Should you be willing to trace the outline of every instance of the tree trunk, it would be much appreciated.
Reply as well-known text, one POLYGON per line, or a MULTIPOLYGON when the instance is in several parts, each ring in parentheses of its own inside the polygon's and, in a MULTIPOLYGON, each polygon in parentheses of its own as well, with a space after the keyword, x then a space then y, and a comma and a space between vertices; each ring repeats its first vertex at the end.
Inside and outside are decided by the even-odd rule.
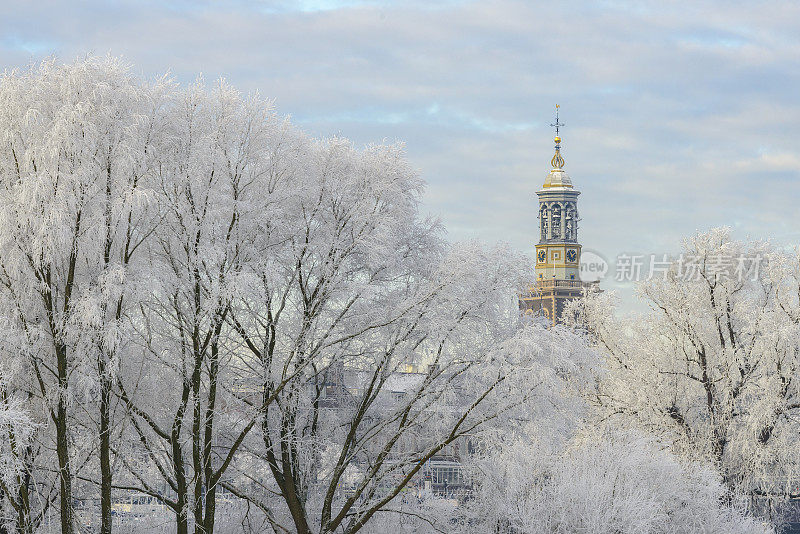
POLYGON ((177 512, 176 519, 177 527, 176 534, 188 534, 189 527, 188 512, 188 488, 183 465, 182 453, 180 451, 180 443, 175 440, 173 442, 173 462, 176 474, 177 498, 177 512))
POLYGON ((213 534, 216 508, 215 504, 216 490, 216 483, 214 479, 214 470, 212 461, 213 429, 216 405, 217 384, 219 371, 219 346, 217 340, 221 330, 222 323, 220 321, 215 328, 215 337, 211 344, 211 357, 209 367, 209 383, 208 400, 204 422, 203 451, 203 477, 205 481, 205 506, 203 522, 203 528, 204 534, 213 534))
POLYGON ((67 358, 67 348, 60 344, 56 349, 58 373, 58 382, 59 388, 57 409, 55 418, 56 430, 56 446, 60 483, 60 510, 61 530, 62 534, 73 534, 72 483, 72 478, 70 457, 66 390, 68 385, 67 358))
MULTIPOLYGON (((101 534, 112 534, 111 497, 112 475, 110 457, 110 397, 112 382, 108 374, 109 355, 101 347, 97 361, 100 386, 100 436, 99 448, 101 479, 101 534)), ((110 154, 106 167, 105 229, 104 260, 103 266, 104 270, 110 265, 112 244, 112 171, 110 154)), ((116 309, 116 319, 120 319, 121 303, 121 297, 116 309)))
POLYGON ((181 433, 182 423, 189 394, 189 385, 184 381, 182 397, 182 402, 174 419, 170 439, 172 451, 172 459, 175 475, 177 494, 177 513, 176 517, 177 529, 177 534, 188 534, 188 487, 185 470, 183 463, 183 452, 181 446, 181 433))
POLYGON ((199 334, 195 327, 194 338, 194 349, 195 363, 191 383, 193 401, 191 434, 192 442, 192 466, 194 474, 194 488, 192 505, 195 525, 195 534, 203 534, 203 519, 204 493, 207 489, 205 486, 202 471, 201 428, 201 402, 200 398, 201 374, 203 357, 200 349, 199 334))
POLYGON ((33 526, 31 518, 30 503, 30 497, 31 471, 29 462, 30 446, 28 446, 25 455, 25 468, 23 476, 21 477, 18 491, 19 497, 18 520, 18 524, 17 531, 21 534, 33 534, 33 526))
POLYGON ((287 407, 282 416, 280 449, 284 484, 282 488, 284 497, 293 518, 298 534, 311 534, 306 515, 305 504, 299 485, 294 460, 295 449, 294 445, 296 437, 294 431, 295 421, 293 411, 294 407, 291 393, 287 402, 287 407))
POLYGON ((69 456, 68 433, 66 402, 64 398, 64 394, 60 393, 57 411, 56 432, 56 442, 60 484, 60 508, 61 530, 62 534, 73 534, 72 508, 72 481, 71 468, 69 456))
POLYGON ((110 455, 110 405, 111 381, 107 375, 106 363, 104 359, 105 355, 101 354, 98 368, 100 372, 100 450, 99 448, 101 479, 101 534, 111 534, 112 530, 111 500, 112 478, 110 455))

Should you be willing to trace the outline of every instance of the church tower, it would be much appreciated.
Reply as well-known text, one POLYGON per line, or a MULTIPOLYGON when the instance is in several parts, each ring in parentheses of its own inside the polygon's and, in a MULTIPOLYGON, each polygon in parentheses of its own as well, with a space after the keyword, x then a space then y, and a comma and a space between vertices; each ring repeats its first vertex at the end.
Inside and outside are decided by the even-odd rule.
POLYGON ((585 289, 596 287, 594 283, 585 283, 580 280, 580 264, 581 246, 578 241, 578 219, 577 198, 581 193, 574 188, 570 178, 563 169, 565 162, 561 152, 560 124, 556 105, 556 121, 552 126, 556 128, 555 145, 555 153, 551 161, 551 169, 541 189, 537 193, 539 205, 538 210, 540 238, 536 246, 535 285, 529 289, 528 293, 520 297, 520 307, 522 312, 528 314, 543 314, 553 325, 560 322, 564 307, 568 301, 582 296, 585 289))

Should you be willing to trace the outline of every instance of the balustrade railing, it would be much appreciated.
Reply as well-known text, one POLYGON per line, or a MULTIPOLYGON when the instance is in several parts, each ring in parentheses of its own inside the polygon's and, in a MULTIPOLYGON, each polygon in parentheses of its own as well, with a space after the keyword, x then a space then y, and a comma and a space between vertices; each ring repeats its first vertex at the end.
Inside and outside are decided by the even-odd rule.
POLYGON ((583 282, 579 280, 562 280, 554 279, 552 280, 537 280, 536 285, 537 288, 580 288, 589 287, 593 284, 589 283, 583 282))

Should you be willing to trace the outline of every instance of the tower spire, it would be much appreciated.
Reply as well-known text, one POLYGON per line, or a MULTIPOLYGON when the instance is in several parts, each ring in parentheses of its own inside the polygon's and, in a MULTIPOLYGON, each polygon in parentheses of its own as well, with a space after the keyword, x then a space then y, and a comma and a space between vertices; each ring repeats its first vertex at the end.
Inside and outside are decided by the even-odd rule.
POLYGON ((578 224, 580 220, 577 203, 580 192, 573 188, 571 180, 563 168, 564 160, 560 153, 560 129, 564 126, 559 117, 560 106, 556 106, 555 122, 551 126, 555 128, 555 154, 551 161, 553 167, 549 172, 541 189, 535 193, 538 197, 539 241, 536 245, 536 283, 527 294, 520 299, 520 308, 525 313, 542 314, 554 325, 562 321, 566 304, 570 301, 581 297, 589 285, 580 281, 580 262, 581 246, 578 240, 578 224))

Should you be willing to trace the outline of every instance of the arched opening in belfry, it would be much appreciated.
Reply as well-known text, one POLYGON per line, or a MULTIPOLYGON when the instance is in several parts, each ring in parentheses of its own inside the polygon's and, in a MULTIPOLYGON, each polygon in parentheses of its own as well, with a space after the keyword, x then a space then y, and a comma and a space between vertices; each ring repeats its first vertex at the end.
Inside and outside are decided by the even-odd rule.
POLYGON ((551 215, 552 239, 559 239, 561 236, 562 210, 561 204, 555 203, 551 210, 551 215))
POLYGON ((548 214, 548 210, 546 205, 542 205, 540 208, 539 219, 540 217, 540 222, 541 240, 543 241, 548 238, 549 220, 548 214))
POLYGON ((571 202, 566 205, 565 226, 565 239, 571 241, 577 241, 577 231, 578 217, 577 210, 574 203, 571 202))

